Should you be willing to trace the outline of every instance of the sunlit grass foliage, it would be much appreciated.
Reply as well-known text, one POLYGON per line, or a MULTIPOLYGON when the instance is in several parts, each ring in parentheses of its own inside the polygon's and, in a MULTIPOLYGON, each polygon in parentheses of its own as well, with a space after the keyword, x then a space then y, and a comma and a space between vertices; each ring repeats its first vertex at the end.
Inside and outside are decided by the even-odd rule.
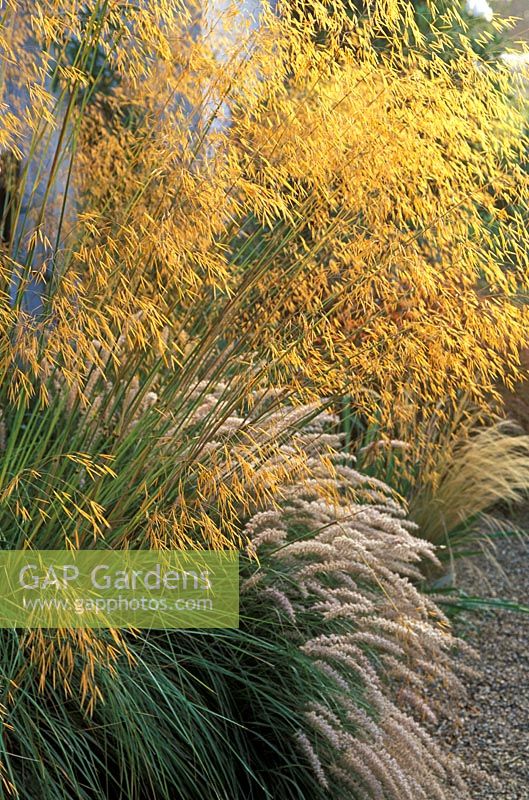
MULTIPOLYGON (((370 43, 380 30, 400 32, 407 3, 379 3, 373 20, 360 23, 340 9, 315 3, 306 10, 285 4, 277 15, 264 13, 261 27, 224 40, 214 15, 203 19, 204 35, 185 35, 189 12, 167 1, 140 8, 128 3, 97 2, 90 13, 79 14, 84 4, 48 2, 21 16, 16 4, 4 10, 3 46, 5 76, 24 76, 30 89, 31 112, 4 114, 4 146, 40 157, 47 136, 57 144, 37 220, 28 220, 4 263, 4 285, 10 282, 16 260, 21 278, 17 303, 2 306, 2 362, 11 401, 35 392, 45 397, 52 373, 82 392, 88 366, 98 359, 96 340, 111 352, 116 369, 148 350, 144 368, 154 355, 168 363, 182 334, 191 337, 195 370, 203 370, 205 357, 230 345, 233 359, 258 363, 265 380, 279 380, 297 392, 330 394, 347 388, 357 404, 372 408, 372 389, 377 386, 383 407, 395 406, 403 383, 428 401, 462 387, 479 397, 499 378, 514 371, 527 328, 523 298, 527 286, 524 206, 526 194, 524 119, 510 88, 507 68, 479 62, 471 50, 448 64, 442 59, 443 35, 423 53, 419 37, 413 48, 395 36, 387 50, 375 53, 370 43), (44 312, 39 323, 23 318, 23 283, 42 270, 58 242, 53 275, 44 288, 44 312), (32 60, 19 46, 26 33, 21 18, 40 43, 32 60), (37 246, 46 237, 51 247, 37 246)), ((19 232, 21 203, 12 199, 12 229, 19 232)))

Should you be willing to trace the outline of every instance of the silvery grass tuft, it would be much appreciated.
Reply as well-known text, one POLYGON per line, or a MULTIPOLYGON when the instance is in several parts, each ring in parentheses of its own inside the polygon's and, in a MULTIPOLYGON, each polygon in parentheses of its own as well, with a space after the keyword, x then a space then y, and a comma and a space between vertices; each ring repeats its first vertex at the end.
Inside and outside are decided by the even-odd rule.
POLYGON ((406 501, 409 516, 417 525, 417 535, 436 545, 445 569, 458 558, 483 552, 492 553, 495 539, 515 532, 500 518, 503 510, 526 499, 529 491, 529 437, 514 423, 490 412, 485 414, 464 397, 449 408, 439 406, 419 409, 414 418, 393 428, 394 439, 382 436, 380 426, 372 426, 356 444, 360 467, 368 473, 382 476, 406 501))

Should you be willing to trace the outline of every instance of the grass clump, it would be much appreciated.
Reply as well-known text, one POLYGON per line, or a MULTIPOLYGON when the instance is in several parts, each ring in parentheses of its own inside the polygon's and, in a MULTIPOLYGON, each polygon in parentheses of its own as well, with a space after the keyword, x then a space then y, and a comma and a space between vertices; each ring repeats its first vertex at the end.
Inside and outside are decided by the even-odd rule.
POLYGON ((528 341, 526 294, 528 282, 524 116, 504 65, 478 62, 471 48, 446 62, 444 36, 424 43, 407 3, 389 0, 363 21, 330 3, 284 4, 279 14, 263 13, 260 28, 249 26, 236 10, 222 34, 205 20, 199 36, 190 6, 168 0, 140 3, 40 0, 35 4, 10 2, 1 10, 0 53, 6 111, 0 139, 12 159, 4 194, 0 272, 0 529, 5 549, 238 548, 245 553, 241 630, 218 632, 4 632, 0 645, 3 794, 24 798, 175 797, 262 797, 441 798, 464 792, 455 766, 435 746, 422 725, 434 712, 428 689, 438 681, 455 682, 449 656, 455 643, 441 613, 414 588, 422 561, 435 559, 431 544, 419 540, 386 486, 355 471, 319 414, 337 407, 345 393, 368 418, 401 420, 464 389, 477 405, 519 372, 518 352, 528 341))
POLYGON ((450 797, 450 785, 465 797, 458 764, 445 755, 424 727, 436 717, 430 686, 441 680, 457 691, 459 685, 451 664, 451 651, 457 645, 442 614, 414 586, 421 558, 435 559, 432 546, 413 537, 413 529, 387 487, 358 473, 332 446, 327 419, 319 417, 297 434, 297 446, 306 452, 309 473, 301 483, 284 484, 281 500, 250 515, 242 533, 248 549, 241 568, 241 626, 239 630, 122 633, 102 632, 3 632, 2 672, 7 690, 4 695, 3 795, 18 791, 19 797, 81 798, 116 797, 139 798, 207 797, 292 798, 413 798, 450 797))

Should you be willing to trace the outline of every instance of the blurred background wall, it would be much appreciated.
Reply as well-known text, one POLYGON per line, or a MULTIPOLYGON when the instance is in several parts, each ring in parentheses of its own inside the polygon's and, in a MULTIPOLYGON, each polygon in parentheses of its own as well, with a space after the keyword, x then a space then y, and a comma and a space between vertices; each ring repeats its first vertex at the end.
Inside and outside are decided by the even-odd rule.
POLYGON ((529 42, 529 0, 494 0, 491 4, 495 11, 507 16, 514 16, 522 18, 517 25, 516 29, 513 33, 513 38, 518 39, 523 39, 529 42))

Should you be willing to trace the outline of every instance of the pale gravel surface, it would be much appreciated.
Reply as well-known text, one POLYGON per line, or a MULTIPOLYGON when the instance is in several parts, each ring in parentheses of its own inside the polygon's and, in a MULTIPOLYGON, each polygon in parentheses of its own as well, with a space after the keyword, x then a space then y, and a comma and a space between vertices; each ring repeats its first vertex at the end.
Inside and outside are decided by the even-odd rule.
MULTIPOLYGON (((442 721, 437 733, 471 769, 483 770, 488 776, 471 778, 472 800, 529 800, 529 616, 505 611, 488 612, 468 615, 456 625, 456 630, 477 650, 479 657, 475 665, 481 673, 479 677, 465 677, 467 697, 453 708, 452 721, 442 721)), ((495 554, 499 566, 484 558, 474 560, 472 566, 462 565, 458 571, 458 584, 470 594, 507 599, 529 606, 529 535, 527 540, 510 539, 499 542, 495 554)), ((529 533, 529 505, 516 515, 516 523, 529 533)))

